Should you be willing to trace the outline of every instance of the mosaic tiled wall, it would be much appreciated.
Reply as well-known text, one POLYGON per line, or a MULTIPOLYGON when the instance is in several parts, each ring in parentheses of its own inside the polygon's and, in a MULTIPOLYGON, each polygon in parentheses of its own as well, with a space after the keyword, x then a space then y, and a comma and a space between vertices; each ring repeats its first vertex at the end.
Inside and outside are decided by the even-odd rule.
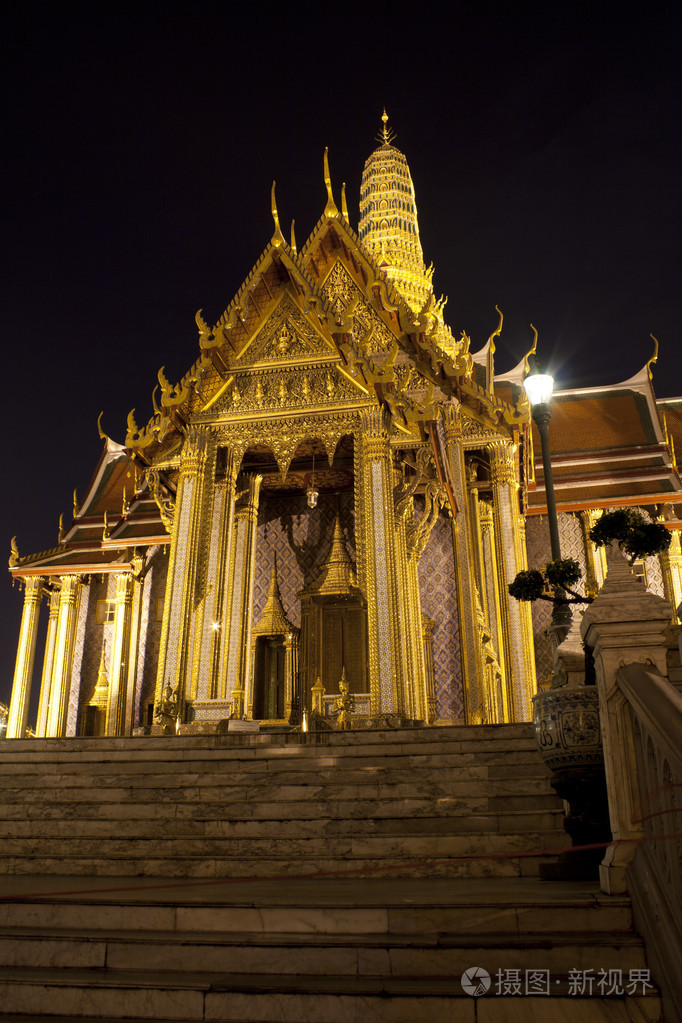
POLYGON ((436 702, 438 717, 459 719, 464 713, 461 672, 460 643, 457 610, 457 595, 451 523, 445 515, 441 514, 435 524, 419 565, 419 581, 422 612, 437 622, 433 632, 433 653, 436 702))
POLYGON ((158 666, 159 648, 162 625, 162 613, 168 566, 168 546, 161 548, 154 548, 151 558, 151 567, 146 576, 142 600, 138 662, 138 670, 136 684, 134 726, 143 725, 147 705, 154 702, 155 687, 158 666))
POLYGON ((330 550, 335 520, 338 512, 350 558, 355 563, 355 541, 353 496, 351 492, 339 495, 320 494, 318 505, 315 509, 308 508, 305 496, 285 497, 261 495, 258 514, 253 613, 253 623, 257 623, 265 605, 270 584, 274 552, 277 554, 277 575, 284 609, 290 621, 299 628, 301 620, 298 593, 318 579, 323 564, 330 550))
MULTIPOLYGON (((546 601, 538 600, 532 603, 532 613, 537 676, 540 683, 548 680, 553 671, 551 645, 547 630, 551 620, 552 605, 546 601)), ((546 516, 529 516, 526 521, 526 530, 528 561, 529 568, 542 569, 551 558, 549 531, 546 516)), ((573 514, 563 513, 558 516, 562 557, 574 557, 580 565, 583 572, 583 581, 579 589, 584 585, 586 565, 582 532, 578 516, 573 514)), ((663 583, 660 560, 656 557, 646 559, 646 573, 648 588, 654 593, 663 595, 663 583)), ((579 614, 585 608, 578 607, 579 614)))
MULTIPOLYGON (((97 605, 100 600, 115 600, 116 578, 114 572, 100 576, 92 576, 90 584, 83 586, 73 666, 73 688, 77 693, 78 721, 68 722, 74 729, 68 734, 77 734, 84 705, 88 705, 93 695, 97 681, 103 643, 106 640, 106 654, 105 661, 108 675, 110 671, 110 661, 113 636, 113 623, 97 624, 97 605)), ((71 719, 71 707, 68 715, 71 719)))

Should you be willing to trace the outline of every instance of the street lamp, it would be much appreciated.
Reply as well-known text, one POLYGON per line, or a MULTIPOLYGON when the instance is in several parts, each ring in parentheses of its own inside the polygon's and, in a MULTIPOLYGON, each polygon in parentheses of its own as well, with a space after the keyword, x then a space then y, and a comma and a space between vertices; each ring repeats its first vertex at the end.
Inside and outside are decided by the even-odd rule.
MULTIPOLYGON (((552 416, 551 402, 554 380, 550 374, 540 372, 534 353, 529 356, 530 370, 524 381, 524 388, 531 406, 532 417, 540 437, 552 561, 561 561, 561 550, 549 442, 549 426, 552 416)), ((552 610, 552 630, 557 644, 563 640, 571 624, 572 616, 568 605, 555 603, 552 610)), ((558 586, 555 590, 555 597, 560 598, 564 591, 558 586)))

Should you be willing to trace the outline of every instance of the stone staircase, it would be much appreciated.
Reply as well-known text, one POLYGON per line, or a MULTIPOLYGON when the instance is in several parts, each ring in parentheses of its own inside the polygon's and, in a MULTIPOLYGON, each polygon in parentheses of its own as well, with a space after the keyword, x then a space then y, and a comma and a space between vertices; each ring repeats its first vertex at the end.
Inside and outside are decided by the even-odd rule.
POLYGON ((561 803, 552 793, 528 725, 511 725, 338 733, 276 733, 117 739, 13 740, 0 748, 0 1016, 12 1019, 271 1021, 430 1023, 583 1019, 638 1023, 661 1019, 658 995, 601 990, 599 971, 621 970, 624 984, 646 965, 641 940, 632 932, 629 899, 602 895, 595 885, 541 882, 537 867, 565 844, 561 803), (464 993, 460 977, 472 966, 488 971, 492 986, 480 999, 464 993), (552 996, 526 993, 526 971, 543 971, 552 996), (585 976, 582 995, 571 971, 593 971, 585 976))

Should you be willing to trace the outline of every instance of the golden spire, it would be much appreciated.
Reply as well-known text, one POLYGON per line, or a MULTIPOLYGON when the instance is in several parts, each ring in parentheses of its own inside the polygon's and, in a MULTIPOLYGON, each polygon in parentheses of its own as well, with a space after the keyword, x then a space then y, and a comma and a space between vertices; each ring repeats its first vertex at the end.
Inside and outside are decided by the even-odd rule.
POLYGON ((337 594, 350 592, 351 588, 357 588, 356 574, 347 550, 339 519, 337 514, 330 552, 323 565, 318 579, 313 588, 315 592, 322 594, 337 594))
POLYGON ((106 667, 106 638, 103 642, 97 680, 91 703, 102 706, 106 705, 108 697, 109 683, 106 667))
POLYGON ((333 197, 329 167, 328 154, 328 147, 325 147, 324 160, 324 176, 328 199, 325 208, 325 215, 329 217, 334 217, 338 216, 338 209, 335 204, 333 197))
POLYGON ((258 622, 252 631, 257 635, 288 635, 294 628, 287 617, 282 602, 277 579, 277 556, 275 551, 273 559, 272 573, 269 591, 265 606, 258 622))
POLYGON ((430 272, 426 269, 419 234, 414 186, 407 161, 403 153, 391 144, 396 135, 387 126, 388 116, 384 110, 382 117, 383 127, 378 139, 381 144, 369 157, 365 163, 361 181, 359 235, 365 246, 375 258, 389 280, 414 312, 420 312, 433 291, 430 272))
POLYGON ((275 227, 275 231, 271 240, 274 247, 278 247, 283 244, 285 244, 285 240, 281 231, 278 214, 275 195, 275 188, 276 182, 273 180, 271 192, 271 210, 275 227))

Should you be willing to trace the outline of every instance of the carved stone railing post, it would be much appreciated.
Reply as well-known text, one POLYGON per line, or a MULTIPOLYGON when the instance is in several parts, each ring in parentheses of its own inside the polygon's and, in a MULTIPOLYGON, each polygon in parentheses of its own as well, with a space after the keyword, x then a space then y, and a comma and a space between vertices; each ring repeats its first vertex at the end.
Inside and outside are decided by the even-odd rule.
POLYGON ((39 615, 45 579, 39 576, 30 576, 25 579, 24 602, 10 705, 6 734, 6 738, 23 738, 25 734, 31 691, 39 615))
POLYGON ((66 575, 61 577, 61 585, 55 642, 55 649, 52 667, 52 680, 50 690, 50 700, 47 717, 46 737, 61 737, 65 732, 71 685, 72 665, 82 581, 79 575, 66 575))
POLYGON ((608 573, 599 595, 585 613, 580 632, 587 645, 593 648, 596 677, 599 690, 600 712, 611 829, 615 844, 609 847, 600 868, 601 887, 610 894, 626 891, 626 871, 634 855, 637 841, 644 836, 638 808, 639 794, 632 722, 625 699, 617 683, 616 673, 624 665, 635 663, 649 664, 666 677, 671 607, 664 599, 648 592, 634 576, 622 553, 614 547, 607 554, 608 573))

